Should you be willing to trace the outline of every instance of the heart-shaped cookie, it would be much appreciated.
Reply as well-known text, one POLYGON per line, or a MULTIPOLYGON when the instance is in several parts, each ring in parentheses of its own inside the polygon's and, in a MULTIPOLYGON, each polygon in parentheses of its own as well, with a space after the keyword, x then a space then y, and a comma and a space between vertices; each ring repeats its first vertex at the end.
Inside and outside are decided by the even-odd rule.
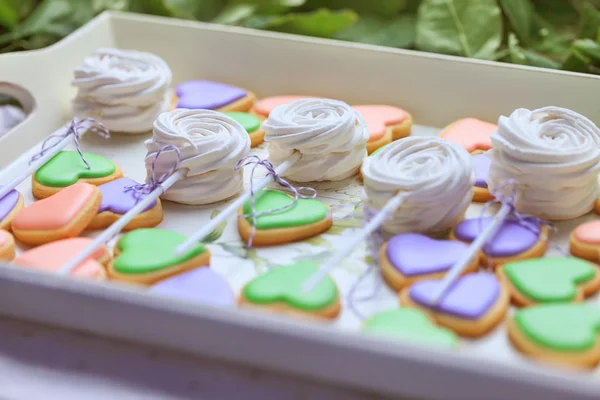
POLYGON ((83 155, 91 168, 88 168, 77 151, 60 151, 35 172, 32 176, 32 192, 35 198, 42 199, 51 196, 64 188, 79 182, 85 182, 97 186, 121 177, 123 176, 121 168, 106 158, 93 154, 84 152, 83 155))
POLYGON ((582 368, 593 368, 600 362, 600 309, 591 305, 583 304, 545 304, 518 310, 508 322, 508 332, 511 342, 525 355, 544 362, 582 368))
POLYGON ((412 124, 412 116, 400 108, 386 105, 361 105, 352 107, 361 114, 368 126, 370 137, 367 143, 367 150, 370 155, 373 152, 392 141, 400 139, 410 135, 412 124))
POLYGON ((302 284, 320 268, 313 262, 304 261, 291 265, 275 268, 249 282, 243 289, 239 304, 246 306, 258 307, 291 314, 321 318, 335 318, 339 313, 341 309, 338 290, 334 281, 328 277, 320 282, 314 290, 307 292, 302 289, 302 284))
POLYGON ((439 289, 440 281, 420 281, 402 291, 400 297, 401 303, 407 306, 418 308, 429 313, 437 323, 450 329, 463 336, 476 337, 483 335, 491 330, 503 319, 509 304, 509 298, 508 291, 504 288, 493 274, 485 273, 476 273, 462 276, 446 293, 436 306, 432 305, 432 299, 439 289))
POLYGON ((272 96, 260 100, 256 102, 253 108, 253 113, 265 118, 269 117, 272 110, 279 106, 284 104, 288 104, 294 101, 307 98, 311 96, 272 96))
POLYGON ((188 238, 176 232, 153 228, 143 228, 129 232, 121 237, 114 249, 115 260, 108 267, 108 274, 111 279, 127 282, 149 285, 172 276, 195 268, 210 265, 210 252, 199 243, 182 256, 175 256, 175 249, 188 238))
MULTIPOLYGON (((509 217, 504 220, 500 228, 491 240, 489 240, 483 248, 483 261, 484 265, 491 264, 495 266, 518 260, 541 257, 545 253, 547 246, 547 238, 548 230, 546 226, 539 227, 535 222, 529 219, 519 220, 514 217, 509 217)), ((451 238, 464 242, 470 243, 474 241, 492 221, 493 217, 483 217, 465 220, 456 225, 451 234, 451 238)))
POLYGON ((575 229, 572 232, 570 236, 570 252, 575 256, 586 259, 593 262, 597 262, 600 261, 600 221, 592 221, 580 225, 575 229))
POLYGON ((0 229, 0 262, 5 262, 10 261, 14 258, 15 254, 15 244, 13 236, 9 232, 0 229))
MULTIPOLYGON (((299 199, 293 207, 283 211, 278 211, 256 218, 256 233, 252 241, 252 246, 264 246, 275 245, 298 241, 313 237, 329 229, 332 225, 332 218, 329 208, 318 200, 310 199, 299 199)), ((256 195, 255 204, 257 214, 279 209, 289 204, 293 201, 292 197, 280 191, 274 190, 263 190, 256 195)), ((252 211, 252 204, 249 200, 239 212, 238 229, 241 237, 247 244, 251 236, 252 228, 252 219, 250 215, 252 211)))
POLYGON ((255 95, 248 91, 238 87, 218 82, 203 80, 186 81, 177 87, 174 96, 174 103, 173 108, 197 109, 206 109, 219 111, 223 112, 228 111, 247 111, 251 109, 255 99, 255 95))
MULTIPOLYGON (((121 178, 98 186, 102 196, 101 203, 98 212, 89 225, 87 229, 105 229, 111 225, 135 206, 146 196, 130 189, 139 183, 129 178, 121 178)), ((151 203, 140 213, 133 218, 124 228, 125 231, 141 228, 157 226, 163 219, 162 205, 159 198, 151 203)))
MULTIPOLYGON (((13 221, 23 207, 24 202, 23 197, 20 193, 13 189, 3 197, 0 200, 0 229, 10 230, 12 221, 13 221)), ((0 185, 0 189, 4 186, 0 185)))
POLYGON ((265 133, 261 128, 261 119, 255 115, 250 113, 244 112, 226 112, 225 114, 236 121, 242 125, 244 129, 248 132, 250 139, 251 143, 251 147, 253 148, 259 145, 264 141, 264 137, 265 133))
POLYGON ((473 200, 475 202, 480 202, 484 203, 493 199, 493 196, 490 194, 486 180, 489 173, 490 168, 491 164, 491 159, 484 154, 479 153, 472 156, 472 159, 475 171, 475 175, 476 179, 474 187, 473 200))
MULTIPOLYGON (((382 247, 380 251, 380 258, 382 275, 390 286, 397 291, 417 281, 427 279, 441 279, 447 270, 453 266, 468 250, 468 245, 459 241, 443 240, 435 240, 420 234, 406 233, 394 236, 386 243, 382 247)), ((476 272, 479 266, 480 256, 473 258, 465 269, 463 273, 476 272)))
POLYGON ((236 304, 235 296, 230 286, 225 279, 218 274, 211 268, 204 267, 190 270, 161 281, 151 287, 149 291, 163 296, 222 307, 230 307, 236 304))
POLYGON ((101 193, 97 186, 86 183, 76 183, 49 197, 34 203, 22 209, 12 223, 12 231, 17 239, 28 244, 37 245, 61 239, 75 237, 85 230, 98 211, 101 201, 101 193))
POLYGON ((600 274, 597 266, 587 261, 573 257, 547 257, 536 259, 518 261, 506 264, 497 269, 497 274, 500 280, 507 283, 513 302, 520 306, 528 306, 538 303, 581 302, 584 298, 595 294, 600 288, 600 274))
MULTIPOLYGON (((94 239, 86 238, 70 238, 49 243, 29 250, 24 252, 14 259, 13 264, 20 267, 51 273, 55 273, 70 260, 92 243, 94 239)), ((94 280, 104 279, 106 275, 104 266, 108 264, 110 260, 110 254, 108 248, 103 245, 96 249, 87 259, 71 271, 70 275, 75 277, 94 280)))
POLYGON ((454 122, 442 130, 440 137, 454 142, 465 148, 470 153, 486 151, 492 148, 491 139, 491 134, 497 129, 497 125, 486 122, 473 118, 466 118, 454 122))
POLYGON ((401 341, 405 341, 445 348, 456 348, 459 342, 457 336, 451 331, 439 327, 425 314, 415 309, 401 308, 382 312, 369 318, 363 326, 362 332, 367 334, 401 341))

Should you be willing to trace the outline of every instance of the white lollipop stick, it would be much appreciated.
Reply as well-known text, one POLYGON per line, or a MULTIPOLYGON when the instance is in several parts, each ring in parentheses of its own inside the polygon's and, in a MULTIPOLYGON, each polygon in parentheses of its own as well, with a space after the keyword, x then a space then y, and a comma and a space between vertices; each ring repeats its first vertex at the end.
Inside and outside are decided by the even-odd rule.
POLYGON ((334 268, 338 266, 340 262, 355 250, 357 246, 379 227, 382 225, 385 220, 401 206, 406 197, 406 193, 399 193, 389 200, 383 208, 361 231, 348 241, 346 245, 341 249, 321 268, 312 276, 304 282, 302 289, 306 292, 312 291, 334 268))
MULTIPOLYGON (((241 195, 224 210, 200 229, 194 233, 184 242, 175 249, 175 255, 179 256, 185 253, 211 233, 223 222, 231 215, 235 213, 240 208, 251 198, 251 192, 246 192, 241 195)), ((295 152, 290 157, 290 158, 278 166, 275 170, 278 176, 279 175, 283 174, 301 158, 301 152, 295 152)), ((258 192, 274 181, 274 178, 271 174, 254 186, 254 193, 258 192)))
POLYGON ((437 305, 447 291, 454 283, 466 267, 470 261, 477 253, 489 240, 493 238, 501 226, 503 221, 507 218, 512 209, 511 205, 504 203, 494 217, 490 224, 488 224, 481 234, 471 243, 467 253, 453 265, 451 269, 446 273, 439 289, 432 299, 432 304, 437 305))
POLYGON ((110 240, 115 235, 121 231, 132 219, 142 211, 180 179, 186 176, 188 170, 185 168, 176 171, 148 195, 108 228, 89 245, 75 257, 62 267, 58 272, 59 275, 68 275, 76 267, 83 262, 94 252, 96 248, 110 240))

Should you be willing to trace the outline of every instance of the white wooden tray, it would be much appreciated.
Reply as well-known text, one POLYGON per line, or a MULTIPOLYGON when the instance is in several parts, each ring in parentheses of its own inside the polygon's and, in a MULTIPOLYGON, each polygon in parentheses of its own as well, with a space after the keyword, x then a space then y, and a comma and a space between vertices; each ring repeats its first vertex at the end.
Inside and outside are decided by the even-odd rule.
MULTIPOLYGON (((600 77, 558 72, 340 42, 269 33, 185 21, 107 12, 53 47, 33 52, 9 54, 0 56, 0 90, 17 96, 31 113, 27 120, 0 140, 0 165, 8 170, 8 178, 26 165, 30 149, 71 118, 70 102, 74 92, 70 85, 73 69, 98 47, 114 47, 154 52, 170 64, 176 84, 186 80, 204 78, 235 84, 253 91, 260 97, 282 94, 301 94, 337 98, 352 104, 396 104, 410 111, 419 125, 412 131, 417 135, 435 135, 440 128, 457 119, 470 116, 492 121, 520 107, 535 108, 551 104, 574 109, 600 124, 600 109, 594 99, 600 90, 600 77)), ((509 345, 504 326, 479 341, 462 341, 459 352, 449 352, 373 339, 356 334, 361 322, 346 308, 333 325, 311 323, 234 309, 224 310, 162 298, 113 283, 95 284, 7 267, 0 269, 0 314, 136 341, 148 343, 384 393, 442 399, 498 399, 536 397, 547 399, 600 397, 599 372, 580 374, 531 364, 509 345)), ((322 201, 335 206, 337 222, 331 232, 303 243, 255 251, 249 259, 241 258, 241 246, 232 216, 222 237, 209 247, 213 255, 211 266, 225 277, 236 290, 271 264, 285 264, 302 256, 321 260, 362 222, 351 214, 362 199, 363 188, 353 178, 342 182, 314 184, 322 201)), ((125 175, 140 181, 145 178, 143 136, 115 136, 109 141, 88 135, 82 140, 84 149, 108 157, 123 167, 125 175)), ((185 234, 193 232, 216 209, 223 209, 224 203, 203 207, 187 207, 165 202, 165 221, 159 226, 185 234)), ((366 267, 364 248, 359 249, 332 274, 344 295, 366 267)), ((368 314, 397 306, 397 298, 384 287, 372 301, 358 304, 362 312, 368 314)), ((560 233, 554 238, 564 246, 570 230, 593 215, 559 224, 560 233)), ((25 182, 18 188, 31 203, 30 182, 25 182)), ((480 206, 470 206, 468 216, 479 216, 480 206)), ((252 151, 264 157, 264 147, 252 151)), ((368 282, 360 290, 371 290, 368 282)))

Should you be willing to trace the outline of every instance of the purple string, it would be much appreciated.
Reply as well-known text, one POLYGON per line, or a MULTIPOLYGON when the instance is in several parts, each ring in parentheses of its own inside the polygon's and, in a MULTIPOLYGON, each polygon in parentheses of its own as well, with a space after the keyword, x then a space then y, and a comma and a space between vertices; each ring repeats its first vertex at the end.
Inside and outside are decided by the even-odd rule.
POLYGON ((317 195, 316 189, 308 187, 300 187, 296 188, 291 184, 285 180, 276 172, 275 168, 271 162, 265 159, 264 160, 255 155, 249 155, 238 161, 234 169, 236 171, 248 165, 252 165, 250 180, 251 214, 240 215, 239 218, 246 218, 251 217, 252 223, 252 229, 250 237, 246 246, 247 250, 251 249, 256 230, 256 219, 261 216, 273 214, 291 209, 295 206, 299 199, 314 199, 317 195), (293 193, 294 197, 290 203, 279 208, 258 213, 256 211, 256 194, 254 190, 254 176, 256 169, 260 166, 264 167, 267 171, 267 176, 272 176, 275 182, 279 185, 287 189, 293 193), (301 191, 309 191, 310 195, 301 194, 301 191))
POLYGON ((163 182, 177 170, 181 161, 181 157, 179 149, 175 146, 170 144, 164 146, 156 152, 154 154, 154 159, 151 165, 150 181, 144 184, 139 184, 126 187, 125 191, 135 191, 137 195, 136 197, 138 201, 142 197, 149 194, 159 187, 163 182), (170 169, 159 177, 157 179, 155 164, 162 152, 166 151, 168 150, 173 150, 176 154, 177 158, 170 169))
POLYGON ((110 132, 103 124, 96 120, 91 118, 85 118, 80 120, 74 119, 71 122, 69 127, 65 133, 51 135, 45 139, 41 146, 41 150, 30 159, 29 165, 42 157, 51 149, 57 145, 64 139, 70 135, 72 135, 77 152, 88 169, 92 168, 84 157, 80 147, 78 130, 84 128, 84 123, 89 123, 92 125, 86 130, 94 132, 106 139, 110 139, 110 132))

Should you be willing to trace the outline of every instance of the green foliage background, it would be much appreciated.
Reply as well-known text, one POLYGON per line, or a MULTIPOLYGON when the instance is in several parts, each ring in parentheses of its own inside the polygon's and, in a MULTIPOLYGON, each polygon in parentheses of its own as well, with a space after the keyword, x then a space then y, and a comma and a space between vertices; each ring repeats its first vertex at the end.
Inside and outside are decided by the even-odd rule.
POLYGON ((41 0, 0 0, 0 52, 6 52, 42 48, 60 39, 104 10, 128 11, 306 35, 344 40, 534 66, 600 74, 600 0, 41 0))

